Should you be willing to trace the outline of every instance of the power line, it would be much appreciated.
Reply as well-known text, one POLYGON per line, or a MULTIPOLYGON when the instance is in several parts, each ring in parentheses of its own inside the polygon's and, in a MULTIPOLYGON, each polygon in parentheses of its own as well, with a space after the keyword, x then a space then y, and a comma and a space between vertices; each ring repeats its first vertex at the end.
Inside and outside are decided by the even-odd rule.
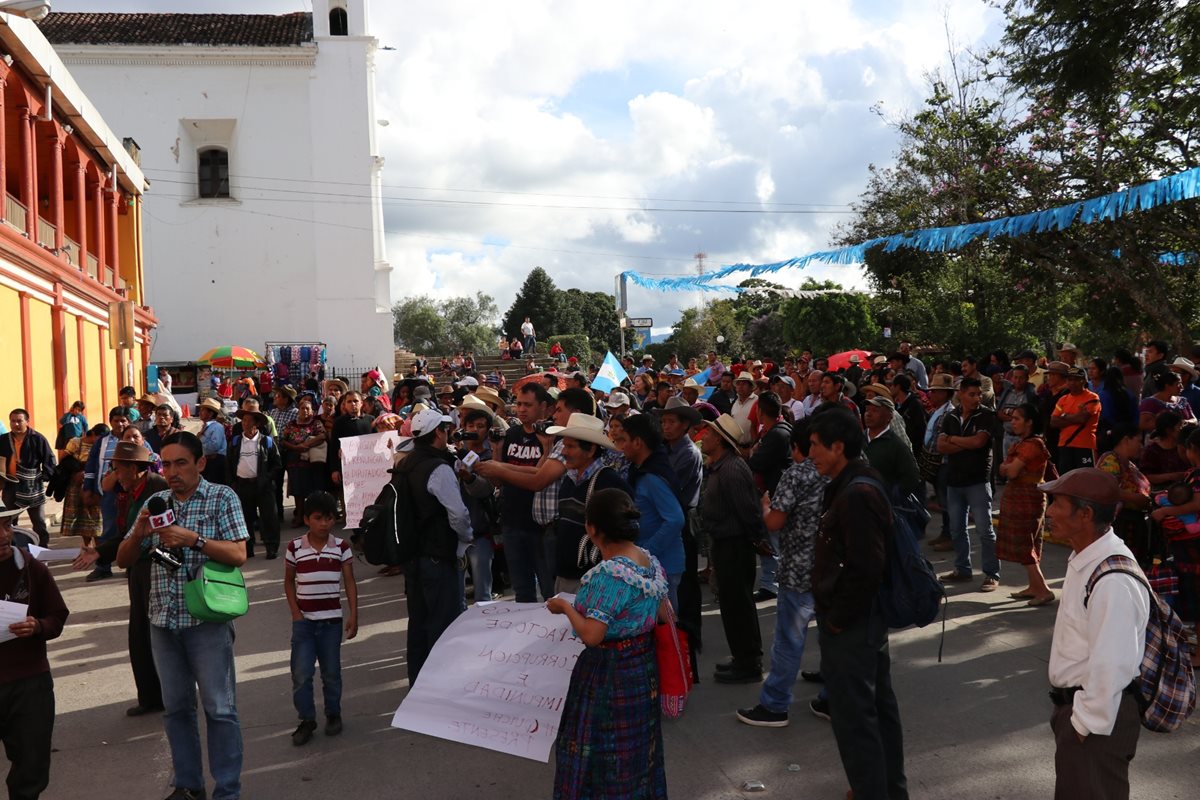
MULTIPOLYGON (((647 197, 534 192, 515 190, 499 190, 395 184, 381 184, 381 188, 427 191, 548 197, 567 199, 593 199, 705 204, 808 207, 831 208, 848 208, 849 204, 837 204, 808 202, 802 203, 791 203, 766 201, 690 199, 647 197)), ((292 183, 319 184, 353 186, 368 189, 372 188, 370 184, 358 182, 245 175, 231 175, 230 179, 272 181, 292 183)), ((194 175, 190 170, 169 170, 146 167, 142 172, 187 175, 194 175)), ((159 182, 178 183, 193 185, 195 181, 173 181, 159 177, 159 182)), ((280 189, 272 191, 289 191, 280 189)))
MULTIPOLYGON (((453 199, 406 197, 382 197, 381 202, 385 204, 416 204, 422 206, 437 206, 483 208, 502 208, 546 210, 593 211, 615 211, 669 213, 767 214, 796 215, 831 214, 851 214, 853 210, 815 209, 761 209, 719 208, 685 208, 663 207, 561 205, 517 203, 453 199)), ((345 202, 367 204, 374 202, 373 198, 341 193, 274 189, 263 187, 244 187, 247 191, 270 192, 303 195, 300 199, 261 197, 255 199, 271 202, 310 202, 306 199, 315 196, 323 197, 346 198, 345 202)), ((161 182, 183 185, 194 185, 193 181, 166 181, 161 182)), ((159 195, 170 197, 186 197, 183 195, 159 195)))
MULTIPOLYGON (((478 247, 496 247, 559 254, 589 256, 646 261, 686 263, 690 260, 671 257, 636 255, 610 252, 546 248, 506 243, 502 244, 457 238, 384 231, 386 235, 422 240, 441 241, 470 245, 478 247)), ((221 211, 253 215, 294 222, 298 222, 308 225, 321 225, 349 230, 374 233, 374 229, 319 220, 291 217, 265 212, 222 206, 221 211)), ((143 204, 143 213, 160 224, 175 226, 190 224, 190 222, 169 222, 154 215, 143 204)), ((653 274, 678 275, 674 273, 645 273, 653 274)), ((207 211, 210 207, 200 207, 207 211)))

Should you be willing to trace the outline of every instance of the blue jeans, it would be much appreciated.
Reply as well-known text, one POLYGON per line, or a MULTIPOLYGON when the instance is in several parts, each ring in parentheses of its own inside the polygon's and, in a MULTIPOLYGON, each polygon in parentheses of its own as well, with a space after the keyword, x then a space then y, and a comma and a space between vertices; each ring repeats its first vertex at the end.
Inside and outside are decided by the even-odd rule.
POLYGON ((530 603, 537 602, 537 587, 540 582, 543 600, 554 596, 554 561, 547 559, 547 548, 545 540, 553 537, 546 537, 541 527, 536 525, 528 529, 505 526, 503 530, 503 545, 510 578, 518 602, 530 603))
POLYGON ((799 673, 806 640, 808 626, 815 614, 814 598, 810 591, 801 592, 780 586, 777 597, 777 619, 771 653, 770 671, 761 689, 759 703, 770 711, 785 714, 793 700, 792 688, 799 673))
POLYGON ((491 600, 492 588, 492 566, 494 554, 494 546, 490 537, 482 536, 475 539, 468 553, 476 602, 491 600))
POLYGON ((319 662, 325 714, 329 716, 340 716, 342 686, 340 656, 343 619, 339 618, 324 620, 301 619, 292 622, 291 657, 291 671, 293 691, 293 702, 301 720, 314 720, 316 716, 313 691, 314 667, 319 662))
POLYGON ((981 547, 982 572, 987 576, 999 579, 1000 567, 996 552, 996 536, 992 526, 991 509, 991 485, 986 482, 961 487, 947 486, 947 508, 950 519, 950 532, 955 550, 955 570, 961 573, 971 573, 971 546, 967 531, 968 511, 975 524, 981 547))
POLYGON ((236 706, 236 684, 234 664, 232 623, 207 622, 177 631, 151 625, 151 642, 155 666, 160 678, 165 712, 163 716, 165 732, 170 746, 174 774, 173 787, 200 791, 205 788, 196 706, 196 690, 198 686, 205 714, 209 768, 215 784, 212 800, 234 800, 240 796, 240 775, 243 759, 243 742, 236 706))
MULTIPOLYGON (((759 555, 760 573, 758 583, 758 589, 768 591, 774 594, 779 594, 779 587, 776 580, 777 567, 778 563, 776 557, 759 555)), ((779 552, 780 544, 780 537, 778 532, 768 532, 768 537, 773 551, 779 552)))

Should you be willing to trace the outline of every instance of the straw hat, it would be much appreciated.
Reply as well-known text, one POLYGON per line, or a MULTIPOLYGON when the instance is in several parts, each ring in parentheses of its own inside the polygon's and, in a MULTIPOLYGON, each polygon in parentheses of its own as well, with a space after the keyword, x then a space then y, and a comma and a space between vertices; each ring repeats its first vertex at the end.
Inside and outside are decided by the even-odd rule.
POLYGON ((744 381, 754 383, 755 379, 753 375, 749 372, 743 371, 735 378, 735 382, 744 381))
POLYGON ((957 388, 954 384, 953 376, 947 373, 941 373, 933 375, 929 379, 929 391, 940 390, 951 392, 956 392, 957 388))
POLYGON ((215 412, 219 416, 223 415, 224 411, 223 406, 215 399, 210 397, 200 401, 197 405, 197 412, 202 408, 207 408, 215 412))
POLYGON ((258 428, 267 429, 269 426, 270 421, 267 415, 259 411, 250 411, 242 409, 236 412, 235 416, 240 419, 244 418, 247 415, 252 415, 256 422, 258 428))
POLYGON ((503 408, 504 404, 500 396, 496 390, 488 386, 484 386, 477 389, 472 397, 489 405, 495 410, 503 408))
POLYGON ((747 437, 744 430, 738 421, 729 414, 723 414, 714 422, 705 420, 705 424, 714 430, 735 450, 740 449, 742 441, 747 437))
POLYGON ((867 397, 877 396, 891 398, 891 390, 885 385, 877 383, 871 383, 861 388, 862 394, 867 397))
POLYGON ((552 426, 547 429, 548 434, 570 438, 600 445, 610 450, 617 450, 616 445, 605 435, 603 421, 589 414, 577 412, 570 415, 567 426, 552 426))

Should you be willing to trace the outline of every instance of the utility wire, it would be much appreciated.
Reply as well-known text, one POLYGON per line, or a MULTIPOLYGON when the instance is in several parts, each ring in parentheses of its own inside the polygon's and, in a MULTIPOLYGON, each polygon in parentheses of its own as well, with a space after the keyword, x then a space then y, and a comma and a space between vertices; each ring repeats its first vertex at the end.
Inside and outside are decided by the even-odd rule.
MULTIPOLYGON (((533 192, 514 190, 498 190, 394 184, 381 184, 381 188, 427 191, 528 196, 573 199, 622 200, 681 203, 735 205, 848 208, 849 204, 837 204, 808 202, 804 203, 790 203, 767 201, 688 199, 610 195, 597 195, 533 192)), ((272 181, 294 183, 352 186, 370 190, 372 185, 358 182, 244 175, 230 175, 229 179, 272 181)), ((194 176, 194 172, 187 170, 168 170, 153 168, 144 168, 143 173, 158 173, 194 176)), ((177 183, 194 186, 195 180, 175 181, 159 177, 158 182, 177 183)), ((286 191, 280 189, 272 191, 286 191)))

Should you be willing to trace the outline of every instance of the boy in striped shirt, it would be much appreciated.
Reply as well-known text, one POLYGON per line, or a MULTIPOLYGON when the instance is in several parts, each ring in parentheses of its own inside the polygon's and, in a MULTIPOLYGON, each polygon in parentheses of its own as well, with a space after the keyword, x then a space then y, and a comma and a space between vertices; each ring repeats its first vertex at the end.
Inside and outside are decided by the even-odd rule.
POLYGON ((292 736, 294 746, 300 746, 310 741, 317 726, 313 690, 314 667, 319 662, 326 718, 325 735, 334 736, 342 732, 340 646, 343 632, 340 587, 344 581, 349 608, 344 628, 347 641, 357 635, 358 596, 353 571, 353 555, 349 541, 330 536, 338 511, 336 499, 327 492, 319 491, 309 495, 305 500, 304 520, 308 527, 308 533, 288 543, 285 554, 285 593, 292 616, 291 666, 294 704, 301 721, 292 736))

